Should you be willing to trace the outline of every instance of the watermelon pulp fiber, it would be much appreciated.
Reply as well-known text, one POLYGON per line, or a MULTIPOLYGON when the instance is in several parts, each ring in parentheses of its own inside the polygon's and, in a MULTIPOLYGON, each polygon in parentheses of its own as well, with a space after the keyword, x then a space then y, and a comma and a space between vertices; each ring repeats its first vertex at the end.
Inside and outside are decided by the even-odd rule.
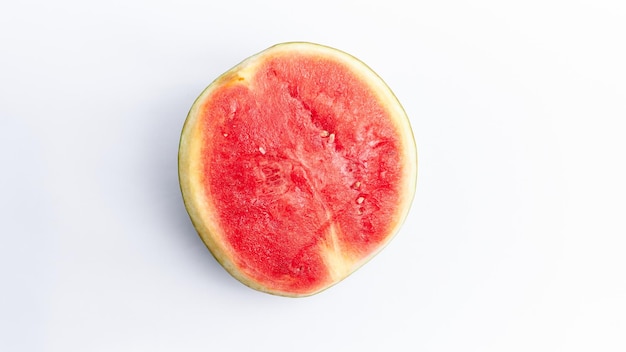
MULTIPOLYGON (((386 243, 394 233, 403 211, 398 200, 404 197, 406 172, 400 127, 390 117, 384 103, 363 78, 348 67, 330 57, 292 53, 288 55, 275 55, 258 62, 252 72, 232 71, 220 78, 220 82, 202 102, 198 111, 198 123, 202 132, 200 172, 200 181, 205 198, 212 207, 214 235, 222 250, 228 253, 228 257, 242 282, 252 281, 271 293, 310 294, 345 277, 386 243)), ((216 246, 209 246, 213 253, 216 246)))

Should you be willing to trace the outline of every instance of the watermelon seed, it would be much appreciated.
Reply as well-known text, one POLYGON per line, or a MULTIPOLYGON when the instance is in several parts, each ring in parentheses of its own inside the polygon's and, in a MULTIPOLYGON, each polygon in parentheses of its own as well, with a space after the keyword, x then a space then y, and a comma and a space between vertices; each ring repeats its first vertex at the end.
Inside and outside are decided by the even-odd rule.
POLYGON ((356 181, 352 186, 353 189, 359 189, 361 185, 360 181, 356 181))
POLYGON ((228 133, 224 133, 223 136, 226 137, 228 136, 228 133))
POLYGON ((323 130, 322 132, 321 130, 320 136, 323 137, 327 137, 329 136, 329 132, 325 130, 323 130))
POLYGON ((265 149, 263 147, 259 147, 259 150, 262 155, 265 155, 266 153, 265 149))
POLYGON ((358 197, 356 200, 357 205, 358 204, 362 204, 364 201, 364 197, 360 196, 362 197, 358 197))
POLYGON ((332 132, 329 136, 329 143, 333 143, 335 139, 335 134, 333 133, 332 132))

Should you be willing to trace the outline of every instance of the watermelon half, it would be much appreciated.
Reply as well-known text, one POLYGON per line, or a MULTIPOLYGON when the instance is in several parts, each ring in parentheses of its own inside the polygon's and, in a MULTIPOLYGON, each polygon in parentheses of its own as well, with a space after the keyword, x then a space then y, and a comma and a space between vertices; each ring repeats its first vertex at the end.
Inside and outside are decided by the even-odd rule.
POLYGON ((370 259, 390 241, 407 216, 415 191, 417 168, 417 152, 409 120, 397 99, 381 78, 359 60, 339 50, 317 44, 297 42, 276 45, 247 59, 219 77, 204 90, 192 106, 183 128, 179 151, 179 176, 184 202, 195 228, 210 251, 227 271, 247 286, 268 293, 294 297, 315 294, 342 280, 370 259))

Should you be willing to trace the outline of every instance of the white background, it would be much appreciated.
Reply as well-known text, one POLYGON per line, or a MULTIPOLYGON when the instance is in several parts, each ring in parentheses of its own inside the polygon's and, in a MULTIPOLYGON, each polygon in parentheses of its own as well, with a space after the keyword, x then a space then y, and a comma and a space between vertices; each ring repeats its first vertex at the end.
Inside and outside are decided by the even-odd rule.
POLYGON ((3 1, 0 14, 0 351, 621 351, 626 351, 626 188, 624 124, 626 117, 626 2, 602 0, 458 1, 306 1, 81 1, 3 1), (418 188, 409 218, 398 236, 380 255, 342 283, 318 295, 302 299, 289 299, 256 292, 235 281, 219 266, 196 235, 183 206, 177 181, 177 151, 179 134, 191 102, 214 78, 246 57, 280 41, 312 41, 336 47, 363 59, 388 82, 410 115, 420 157, 418 188))

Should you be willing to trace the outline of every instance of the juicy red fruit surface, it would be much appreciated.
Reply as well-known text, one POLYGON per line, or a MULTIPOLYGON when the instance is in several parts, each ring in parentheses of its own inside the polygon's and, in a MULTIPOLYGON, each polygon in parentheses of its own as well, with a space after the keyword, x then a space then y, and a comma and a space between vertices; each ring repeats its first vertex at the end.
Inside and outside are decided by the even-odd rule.
POLYGON ((233 262, 248 276, 274 290, 306 293, 331 281, 321 250, 321 244, 334 242, 334 248, 357 260, 370 254, 388 236, 396 216, 401 169, 398 132, 375 96, 356 75, 335 61, 291 54, 266 60, 251 78, 244 80, 235 78, 215 91, 204 108, 202 118, 205 138, 203 163, 207 196, 215 206, 226 245, 231 247, 236 255, 233 262))

